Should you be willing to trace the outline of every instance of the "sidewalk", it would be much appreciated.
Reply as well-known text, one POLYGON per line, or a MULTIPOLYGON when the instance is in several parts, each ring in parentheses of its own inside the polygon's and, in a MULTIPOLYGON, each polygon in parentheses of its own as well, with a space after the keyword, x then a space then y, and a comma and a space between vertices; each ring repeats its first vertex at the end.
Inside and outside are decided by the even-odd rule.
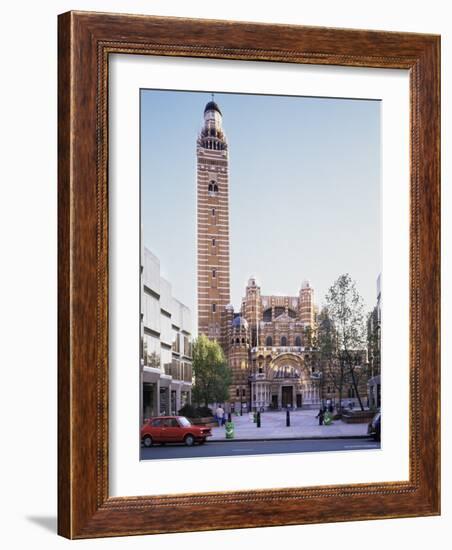
MULTIPOLYGON (((302 410, 290 412, 291 427, 286 427, 286 411, 261 413, 261 427, 257 428, 248 412, 242 416, 231 416, 234 424, 234 440, 281 439, 300 439, 319 438, 323 439, 351 437, 367 437, 367 423, 359 424, 347 424, 338 419, 328 426, 324 425, 320 426, 316 417, 318 410, 302 410)), ((227 441, 225 435, 225 427, 212 427, 212 436, 208 441, 227 441)))

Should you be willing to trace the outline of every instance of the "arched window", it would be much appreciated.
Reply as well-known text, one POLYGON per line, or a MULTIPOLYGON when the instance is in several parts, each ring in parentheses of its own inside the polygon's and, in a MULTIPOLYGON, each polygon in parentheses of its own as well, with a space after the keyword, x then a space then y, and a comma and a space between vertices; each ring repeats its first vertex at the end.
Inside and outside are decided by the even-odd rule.
POLYGON ((263 321, 266 322, 271 322, 272 320, 272 310, 273 309, 269 308, 265 310, 264 309, 263 316, 263 321))
POLYGON ((296 336, 295 341, 295 346, 300 347, 301 347, 302 343, 301 342, 301 338, 300 336, 296 336))
POLYGON ((212 278, 216 278, 216 269, 213 269, 212 272, 212 278))
POLYGON ((242 338, 242 342, 244 345, 245 341, 245 338, 242 338))
POLYGON ((211 180, 208 185, 208 192, 209 196, 216 196, 218 193, 219 188, 218 187, 217 183, 213 180, 211 180))
POLYGON ((272 337, 270 336, 269 335, 266 339, 266 343, 265 345, 269 347, 273 346, 272 345, 272 337))
POLYGON ((240 343, 240 339, 238 338, 236 338, 236 344, 239 344, 240 343))
POLYGON ((282 347, 286 347, 287 345, 287 338, 284 336, 282 336, 281 339, 281 345, 282 347))

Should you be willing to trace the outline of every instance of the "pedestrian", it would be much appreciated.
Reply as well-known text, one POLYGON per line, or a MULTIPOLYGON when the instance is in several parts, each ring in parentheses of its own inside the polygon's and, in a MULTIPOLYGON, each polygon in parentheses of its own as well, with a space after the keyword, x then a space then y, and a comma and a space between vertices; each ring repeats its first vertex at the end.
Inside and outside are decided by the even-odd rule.
POLYGON ((217 408, 216 411, 216 416, 218 424, 218 426, 222 426, 223 425, 224 415, 224 410, 220 404, 217 408))
POLYGON ((324 419, 325 409, 326 408, 321 406, 319 410, 319 412, 316 417, 317 418, 319 419, 319 424, 320 426, 323 425, 324 419))

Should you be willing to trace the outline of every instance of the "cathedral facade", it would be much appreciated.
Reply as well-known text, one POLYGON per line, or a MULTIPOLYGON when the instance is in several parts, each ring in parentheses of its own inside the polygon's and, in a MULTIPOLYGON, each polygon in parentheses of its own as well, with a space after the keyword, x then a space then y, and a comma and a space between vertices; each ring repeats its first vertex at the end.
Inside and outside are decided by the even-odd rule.
POLYGON ((222 346, 232 374, 229 401, 234 407, 264 410, 290 407, 295 408, 318 405, 320 398, 319 380, 321 375, 316 370, 312 346, 312 336, 316 329, 316 308, 314 302, 314 291, 307 280, 302 283, 297 296, 262 295, 260 286, 253 276, 249 280, 238 312, 230 303, 229 215, 229 160, 227 139, 223 129, 223 118, 219 106, 212 100, 206 106, 204 112, 204 122, 197 140, 197 222, 198 332, 218 341, 222 346))

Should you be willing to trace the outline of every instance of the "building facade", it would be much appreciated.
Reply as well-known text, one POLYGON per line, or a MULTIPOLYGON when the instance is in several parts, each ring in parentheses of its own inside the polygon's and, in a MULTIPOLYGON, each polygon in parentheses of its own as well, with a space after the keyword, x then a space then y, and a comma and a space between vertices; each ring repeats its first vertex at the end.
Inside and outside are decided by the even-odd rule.
POLYGON ((160 275, 160 263, 157 257, 144 247, 142 252, 141 271, 141 362, 140 366, 141 388, 141 420, 162 414, 176 414, 185 403, 191 402, 192 373, 192 358, 191 313, 189 308, 173 297, 170 283, 160 275))
POLYGON ((235 313, 231 304, 226 309, 224 328, 225 335, 223 344, 232 374, 232 383, 230 387, 230 402, 243 410, 244 402, 253 409, 274 410, 289 407, 293 409, 309 406, 317 406, 320 402, 319 369, 312 357, 315 352, 312 348, 312 336, 315 329, 316 313, 314 302, 314 291, 307 280, 303 283, 297 296, 285 296, 263 295, 255 277, 250 277, 242 301, 240 312, 235 313))
POLYGON ((369 407, 375 409, 380 408, 381 404, 381 273, 377 279, 377 302, 373 310, 368 317, 367 329, 368 339, 368 350, 370 377, 368 384, 368 391, 369 407))

